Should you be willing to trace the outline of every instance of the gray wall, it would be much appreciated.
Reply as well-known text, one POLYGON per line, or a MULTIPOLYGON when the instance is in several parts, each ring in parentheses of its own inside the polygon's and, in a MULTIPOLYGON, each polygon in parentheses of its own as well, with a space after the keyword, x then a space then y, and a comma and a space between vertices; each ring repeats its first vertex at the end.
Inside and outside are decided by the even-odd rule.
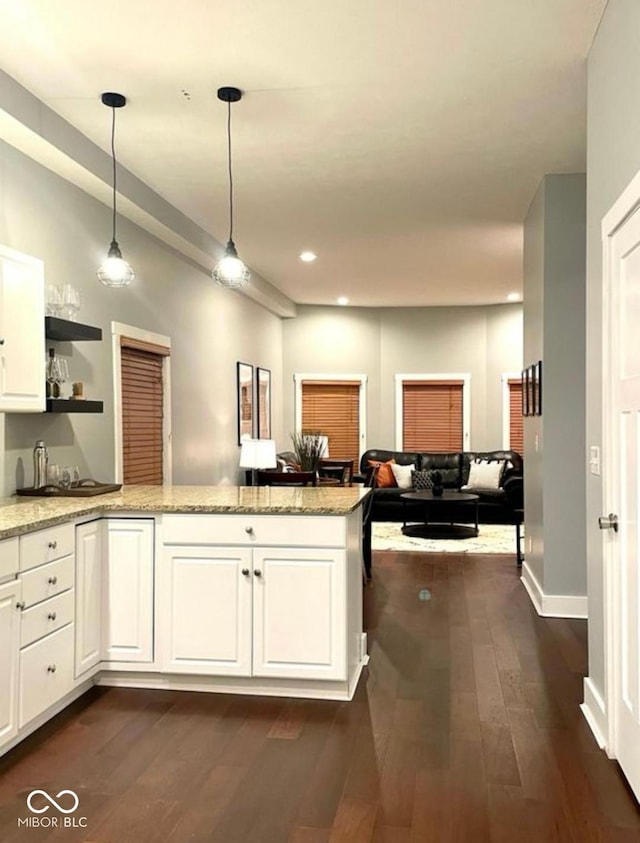
POLYGON ((85 381, 85 395, 105 400, 103 415, 5 415, 4 493, 9 494, 19 485, 30 485, 32 478, 31 450, 37 437, 46 439, 52 463, 79 465, 82 474, 106 481, 114 477, 114 440, 111 320, 115 320, 172 337, 172 403, 174 483, 211 484, 237 482, 236 360, 272 369, 273 427, 276 438, 282 438, 282 320, 246 297, 217 287, 204 271, 123 217, 119 219, 118 237, 125 256, 136 269, 137 279, 131 287, 120 291, 102 287, 94 274, 109 244, 111 220, 108 208, 7 145, 0 144, 0 243, 44 260, 47 284, 72 283, 81 290, 82 306, 78 319, 103 328, 103 343, 57 343, 58 351, 68 357, 72 378, 85 381))
POLYGON ((299 306, 297 318, 284 322, 284 417, 286 431, 294 430, 294 397, 293 374, 298 373, 345 373, 364 374, 368 376, 367 447, 393 448, 395 444, 395 373, 428 373, 469 372, 471 376, 471 447, 480 450, 502 447, 502 414, 501 375, 505 372, 519 372, 522 367, 522 306, 517 304, 490 307, 406 308, 373 309, 299 306))
MULTIPOLYGON (((601 220, 640 168, 640 110, 636 107, 640 97, 640 52, 638 48, 638 34, 640 30, 640 4, 635 0, 610 0, 602 20, 589 57, 588 69, 587 206, 587 445, 602 445, 601 417, 602 407, 602 342, 601 325, 602 303, 602 275, 601 220)), ((587 472, 587 533, 589 620, 589 675, 596 688, 604 694, 604 657, 602 537, 597 528, 597 517, 603 513, 603 491, 601 478, 587 472)))
POLYGON ((585 462, 585 241, 586 231, 585 174, 546 176, 535 196, 525 223, 524 256, 524 332, 525 366, 543 360, 543 416, 525 418, 525 462, 526 562, 546 595, 586 595, 585 496, 584 468, 585 462))

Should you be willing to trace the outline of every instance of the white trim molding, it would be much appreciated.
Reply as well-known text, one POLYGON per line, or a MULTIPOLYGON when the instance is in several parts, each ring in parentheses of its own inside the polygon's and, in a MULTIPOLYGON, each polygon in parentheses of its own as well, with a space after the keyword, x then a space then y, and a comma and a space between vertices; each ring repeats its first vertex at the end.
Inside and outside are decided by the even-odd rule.
POLYGON ((573 618, 588 619, 588 599, 586 595, 553 595, 545 594, 538 580, 525 560, 522 567, 521 581, 527 592, 538 614, 543 617, 573 618))
POLYGON ((302 381, 344 381, 359 382, 359 456, 360 458, 367 448, 366 436, 367 428, 367 386, 368 378, 367 374, 331 373, 294 373, 294 430, 300 434, 302 427, 302 381))
POLYGON ((583 684, 584 696, 584 702, 579 706, 589 726, 600 749, 607 749, 606 738, 608 727, 605 704, 603 698, 590 677, 585 677, 583 684))
POLYGON ((404 450, 403 441, 403 381, 427 381, 450 380, 463 381, 463 451, 471 451, 470 430, 471 411, 470 402, 470 389, 471 377, 470 373, 396 373, 395 378, 395 448, 399 451, 404 450))
MULTIPOLYGON (((114 411, 114 474, 116 483, 123 483, 122 424, 122 382, 120 337, 126 337, 166 348, 171 349, 171 338, 163 335, 118 322, 111 322, 113 366, 114 411)), ((163 360, 163 481, 166 486, 172 484, 172 434, 171 411, 171 357, 166 355, 163 360)))

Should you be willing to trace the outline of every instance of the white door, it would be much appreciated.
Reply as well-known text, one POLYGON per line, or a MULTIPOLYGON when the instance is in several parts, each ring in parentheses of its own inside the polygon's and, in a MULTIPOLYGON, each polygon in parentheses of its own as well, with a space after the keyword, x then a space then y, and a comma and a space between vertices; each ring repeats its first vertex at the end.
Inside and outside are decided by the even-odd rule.
POLYGON ((253 552, 253 675, 287 678, 346 679, 345 626, 346 610, 345 551, 331 549, 268 549, 256 548, 253 552))
POLYGON ((98 520, 76 527, 76 583, 75 596, 76 600, 75 629, 75 676, 78 677, 97 666, 100 660, 101 648, 102 571, 103 550, 102 543, 104 521, 98 520))
POLYGON ((0 746, 12 739, 17 734, 18 706, 18 662, 20 642, 20 609, 21 585, 16 579, 0 587, 0 746))
POLYGON ((251 548, 183 547, 165 547, 162 575, 161 616, 159 622, 162 628, 162 670, 166 672, 240 676, 251 676, 251 605, 252 595, 251 548))
POLYGON ((603 372, 609 383, 608 418, 604 421, 607 435, 606 486, 606 511, 618 516, 617 533, 608 517, 601 518, 601 527, 608 528, 605 538, 605 556, 610 574, 606 609, 612 657, 608 665, 608 706, 612 716, 610 752, 618 761, 636 795, 640 799, 640 582, 638 571, 640 548, 640 525, 638 516, 640 504, 640 346, 637 327, 640 323, 640 211, 636 211, 614 234, 609 245, 609 371, 603 372))
POLYGON ((102 624, 102 661, 139 662, 153 662, 154 548, 154 536, 153 521, 145 519, 115 519, 107 518, 106 557, 103 565, 102 624))
POLYGON ((45 408, 45 389, 44 366, 45 353, 44 330, 44 269, 41 261, 0 246, 0 412, 43 412, 45 408))

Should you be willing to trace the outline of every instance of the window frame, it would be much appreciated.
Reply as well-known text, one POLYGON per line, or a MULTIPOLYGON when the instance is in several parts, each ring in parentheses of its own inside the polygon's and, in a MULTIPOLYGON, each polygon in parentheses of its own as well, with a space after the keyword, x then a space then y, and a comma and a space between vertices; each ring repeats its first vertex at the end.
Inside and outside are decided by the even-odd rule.
POLYGON ((294 409, 294 431, 299 434, 302 430, 302 382, 307 381, 344 381, 359 382, 359 459, 367 449, 366 442, 367 420, 366 410, 367 402, 367 386, 368 378, 367 374, 323 373, 294 373, 294 390, 295 394, 294 409))
MULTIPOLYGON (((522 382, 522 388, 524 391, 524 381, 522 375, 522 371, 516 372, 506 372, 502 374, 501 379, 502 409, 502 445, 504 450, 511 450, 510 443, 511 438, 510 421, 510 398, 509 381, 516 380, 522 382)), ((524 445, 524 436, 523 438, 523 447, 524 445)), ((524 453, 520 456, 524 457, 524 453)))
POLYGON ((462 433, 463 451, 471 450, 470 428, 471 414, 470 391, 471 373, 395 373, 395 450, 403 451, 404 394, 403 389, 405 381, 422 381, 426 382, 441 381, 462 381, 462 433))

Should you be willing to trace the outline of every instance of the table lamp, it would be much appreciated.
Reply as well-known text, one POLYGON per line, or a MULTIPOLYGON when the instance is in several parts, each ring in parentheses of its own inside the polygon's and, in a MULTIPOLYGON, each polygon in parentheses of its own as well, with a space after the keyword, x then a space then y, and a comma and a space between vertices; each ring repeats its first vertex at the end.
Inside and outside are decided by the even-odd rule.
POLYGON ((264 469, 275 468, 277 464, 276 455, 276 444, 275 440, 269 439, 244 439, 241 444, 240 462, 239 463, 240 468, 250 469, 251 472, 247 471, 246 476, 248 482, 250 476, 251 481, 248 485, 256 485, 256 472, 260 469, 264 469))

